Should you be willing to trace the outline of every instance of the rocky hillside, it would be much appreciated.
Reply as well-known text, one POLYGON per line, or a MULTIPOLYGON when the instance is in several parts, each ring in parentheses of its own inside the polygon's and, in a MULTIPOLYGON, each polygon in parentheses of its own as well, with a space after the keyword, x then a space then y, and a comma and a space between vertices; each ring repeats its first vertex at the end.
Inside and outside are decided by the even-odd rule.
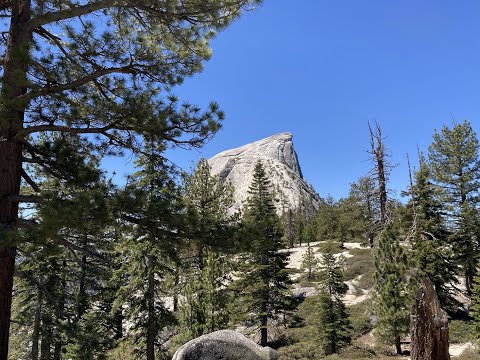
POLYGON ((235 202, 234 210, 241 208, 248 195, 247 192, 252 179, 254 166, 258 160, 261 160, 270 176, 272 183, 277 190, 277 208, 280 212, 284 208, 297 208, 300 204, 309 209, 318 209, 321 199, 311 186, 304 180, 298 158, 293 146, 292 133, 285 132, 233 149, 224 151, 208 160, 212 168, 212 172, 219 175, 221 179, 231 182, 235 188, 234 198, 235 202))

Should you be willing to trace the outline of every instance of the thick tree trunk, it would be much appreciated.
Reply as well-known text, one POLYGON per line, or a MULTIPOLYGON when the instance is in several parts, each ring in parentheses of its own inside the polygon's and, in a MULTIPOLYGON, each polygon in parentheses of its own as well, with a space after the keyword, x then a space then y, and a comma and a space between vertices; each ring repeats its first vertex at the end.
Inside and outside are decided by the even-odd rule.
MULTIPOLYGON (((12 5, 10 26, 6 48, 1 95, 0 119, 0 241, 5 238, 1 232, 14 229, 18 216, 18 203, 15 202, 14 197, 19 194, 20 188, 22 160, 21 161, 22 146, 16 135, 23 125, 25 104, 17 103, 16 98, 26 92, 26 73, 28 65, 28 53, 32 35, 25 32, 25 24, 30 18, 30 0, 14 0, 12 5)), ((16 250, 14 244, 0 243, 0 360, 8 360, 8 346, 13 284, 16 250)))
POLYGON ((412 346, 411 357, 412 360, 450 360, 449 351, 449 342, 448 319, 446 312, 440 308, 440 304, 432 282, 428 278, 423 280, 417 293, 414 318, 411 327, 411 342, 412 346))
POLYGON ((147 360, 155 360, 155 338, 156 334, 155 315, 155 281, 154 264, 155 260, 153 256, 148 256, 148 287, 147 294, 148 318, 147 337, 146 341, 147 349, 147 360))

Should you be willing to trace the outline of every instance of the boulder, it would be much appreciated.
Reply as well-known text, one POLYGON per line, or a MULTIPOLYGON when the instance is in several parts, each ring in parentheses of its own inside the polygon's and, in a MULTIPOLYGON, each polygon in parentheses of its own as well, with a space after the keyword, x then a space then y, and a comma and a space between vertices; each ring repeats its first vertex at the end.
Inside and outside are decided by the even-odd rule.
POLYGON ((277 359, 277 355, 276 351, 268 347, 261 347, 238 332, 230 330, 221 330, 201 336, 188 342, 178 349, 174 355, 172 360, 273 360, 277 359))

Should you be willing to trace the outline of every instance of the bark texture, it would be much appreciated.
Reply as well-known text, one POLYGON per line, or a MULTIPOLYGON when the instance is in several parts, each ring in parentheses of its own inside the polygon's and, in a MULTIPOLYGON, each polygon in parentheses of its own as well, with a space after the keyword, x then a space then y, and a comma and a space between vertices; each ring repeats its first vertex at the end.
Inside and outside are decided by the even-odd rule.
POLYGON ((433 284, 430 279, 427 278, 422 281, 417 293, 414 318, 412 322, 411 332, 412 334, 411 339, 412 345, 411 360, 450 360, 449 349, 449 341, 448 318, 446 312, 440 308, 440 304, 435 290, 433 284))
POLYGON ((18 102, 17 98, 26 92, 26 75, 28 64, 28 54, 32 35, 26 30, 26 25, 30 17, 30 0, 13 0, 11 6, 11 19, 3 67, 3 76, 1 90, 0 125, 0 360, 7 360, 13 283, 16 251, 14 244, 4 243, 6 237, 1 233, 11 231, 16 225, 18 214, 18 203, 14 199, 19 195, 22 164, 22 147, 17 135, 23 126, 25 104, 18 102))

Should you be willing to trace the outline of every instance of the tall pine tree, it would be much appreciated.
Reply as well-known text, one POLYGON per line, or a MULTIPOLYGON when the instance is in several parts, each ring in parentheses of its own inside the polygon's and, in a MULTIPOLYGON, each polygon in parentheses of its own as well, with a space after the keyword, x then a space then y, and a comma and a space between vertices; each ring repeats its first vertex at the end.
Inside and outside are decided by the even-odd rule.
POLYGON ((479 247, 480 234, 474 223, 477 216, 474 212, 478 212, 480 181, 480 171, 479 142, 476 134, 467 120, 462 123, 455 123, 452 128, 445 126, 439 132, 435 132, 432 143, 429 148, 429 163, 434 181, 443 189, 443 201, 446 207, 448 227, 452 234, 450 239, 454 244, 458 263, 462 268, 468 294, 471 292, 474 277, 476 273, 476 265, 478 261, 476 251, 479 247))
POLYGON ((161 348, 159 335, 162 329, 173 322, 173 317, 162 299, 169 295, 166 278, 173 270, 173 265, 176 260, 177 245, 181 236, 182 220, 180 209, 180 195, 170 168, 162 157, 152 153, 150 155, 140 157, 136 164, 139 168, 120 195, 118 202, 118 215, 123 224, 122 231, 124 235, 118 245, 118 260, 120 267, 117 272, 117 281, 121 282, 116 303, 117 309, 123 309, 126 320, 132 323, 138 346, 137 350, 148 360, 154 360, 161 348))
POLYGON ((432 183, 430 169, 427 163, 421 159, 419 170, 415 173, 415 183, 411 190, 412 198, 408 207, 412 213, 411 242, 414 255, 415 265, 420 276, 416 278, 428 277, 433 283, 441 304, 445 309, 454 310, 455 301, 451 293, 451 285, 456 282, 455 274, 456 272, 456 267, 453 260, 453 250, 448 240, 449 234, 444 224, 444 217, 443 206, 439 198, 440 193, 438 187, 432 183))
POLYGON ((264 167, 259 160, 255 166, 252 182, 249 188, 245 212, 242 223, 243 227, 242 237, 247 241, 246 247, 250 250, 243 258, 244 266, 237 288, 240 289, 242 297, 247 305, 247 310, 255 314, 260 324, 261 345, 266 347, 268 340, 268 318, 277 318, 281 312, 291 309, 291 304, 289 290, 290 280, 286 269, 289 253, 281 250, 282 234, 281 225, 273 203, 271 186, 264 167))
POLYGON ((327 251, 322 256, 322 270, 320 274, 320 283, 321 289, 320 300, 318 306, 318 323, 319 339, 324 351, 326 355, 337 353, 340 348, 351 343, 351 326, 348 312, 342 298, 346 293, 348 289, 347 285, 343 281, 343 270, 332 252, 327 251))
POLYGON ((219 177, 212 174, 207 160, 203 159, 198 163, 194 173, 186 178, 184 189, 184 201, 186 208, 185 235, 189 243, 184 251, 186 260, 183 264, 182 275, 184 282, 183 299, 181 303, 179 320, 180 340, 184 342, 209 332, 224 329, 227 325, 229 317, 229 312, 227 308, 229 293, 227 289, 232 260, 231 256, 232 242, 233 216, 229 214, 229 210, 233 203, 233 189, 231 185, 221 182, 219 177))
POLYGON ((406 277, 407 263, 407 259, 403 249, 399 243, 399 232, 393 224, 388 223, 381 235, 379 239, 375 255, 374 294, 374 305, 372 309, 378 318, 376 326, 376 332, 379 337, 386 342, 395 345, 397 354, 402 354, 401 343, 401 337, 409 332, 410 303, 409 296, 409 284, 406 277))
POLYGON ((2 20, 0 26, 3 36, 0 41, 1 67, 2 77, 0 83, 0 188, 0 294, 0 360, 7 360, 11 304, 17 243, 4 241, 10 232, 19 232, 19 204, 32 201, 32 197, 20 192, 22 179, 37 192, 41 189, 32 180, 26 165, 30 164, 36 168, 59 177, 64 175, 77 176, 76 167, 56 155, 70 149, 69 138, 81 138, 86 143, 80 154, 95 153, 120 155, 125 151, 141 152, 146 139, 152 140, 161 149, 164 141, 181 146, 200 146, 217 131, 223 115, 215 104, 203 113, 198 107, 187 104, 181 105, 176 97, 166 98, 165 93, 189 76, 202 70, 203 62, 211 56, 209 42, 218 30, 222 30, 241 14, 241 10, 259 2, 247 0, 164 1, 64 0, 16 0, 1 2, 2 20), (57 140, 57 152, 39 145, 42 134, 50 138, 55 134, 62 134, 57 140))

